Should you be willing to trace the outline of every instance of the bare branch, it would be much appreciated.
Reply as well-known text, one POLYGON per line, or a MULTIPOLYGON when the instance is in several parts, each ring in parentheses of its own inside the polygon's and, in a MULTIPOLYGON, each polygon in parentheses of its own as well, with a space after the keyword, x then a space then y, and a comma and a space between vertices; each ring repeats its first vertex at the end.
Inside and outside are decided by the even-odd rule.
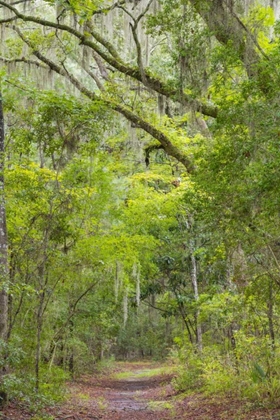
POLYGON ((95 82, 97 86, 100 91, 104 91, 104 87, 99 79, 89 68, 83 67, 84 69, 87 73, 95 82))
POLYGON ((126 3, 126 0, 123 0, 119 1, 114 4, 110 7, 102 9, 100 9, 96 11, 94 11, 93 15, 99 14, 108 13, 108 12, 113 10, 121 5, 126 3))
POLYGON ((102 60, 96 52, 93 52, 93 56, 99 69, 101 75, 104 80, 108 81, 109 79, 108 73, 107 70, 103 64, 102 60))
POLYGON ((41 62, 33 60, 26 59, 25 57, 20 58, 10 59, 4 57, 0 57, 0 61, 1 61, 6 64, 18 63, 22 63, 34 65, 38 67, 43 68, 47 70, 48 70, 48 67, 42 64, 41 62))
POLYGON ((0 25, 3 24, 12 22, 18 19, 18 18, 19 17, 16 16, 12 17, 4 19, 0 19, 0 25))
POLYGON ((147 5, 145 9, 143 11, 136 19, 137 24, 139 23, 141 19, 145 16, 149 9, 151 5, 154 0, 150 0, 147 5))
POLYGON ((143 84, 149 87, 144 68, 142 57, 142 51, 141 47, 137 34, 137 23, 136 20, 134 25, 133 26, 130 22, 130 26, 132 31, 134 41, 136 46, 137 54, 137 62, 141 75, 143 84))
POLYGON ((122 6, 118 6, 118 8, 120 8, 122 10, 135 22, 136 20, 132 14, 132 13, 129 12, 126 8, 122 6))
POLYGON ((13 6, 24 3, 28 2, 28 0, 19 0, 17 1, 16 1, 12 3, 9 3, 13 6))

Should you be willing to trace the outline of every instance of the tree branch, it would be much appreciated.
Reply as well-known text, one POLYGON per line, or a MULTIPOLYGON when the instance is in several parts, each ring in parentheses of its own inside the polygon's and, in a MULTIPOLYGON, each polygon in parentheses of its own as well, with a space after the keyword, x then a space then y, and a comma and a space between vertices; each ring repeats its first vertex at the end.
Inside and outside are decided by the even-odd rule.
MULTIPOLYGON (((28 16, 21 13, 14 7, 6 3, 2 0, 0 0, 0 5, 6 7, 14 13, 16 17, 26 22, 33 22, 39 25, 67 32, 78 38, 81 44, 89 47, 97 53, 109 64, 117 70, 124 74, 129 76, 143 83, 143 76, 139 68, 129 66, 128 64, 123 62, 120 58, 116 58, 116 51, 113 51, 110 47, 110 43, 106 42, 102 37, 98 35, 98 42, 105 46, 110 53, 108 54, 94 42, 90 40, 88 36, 67 25, 45 20, 38 17, 28 16)), ((163 95, 169 97, 185 106, 189 106, 193 110, 214 118, 216 118, 218 113, 218 107, 206 104, 205 104, 184 93, 178 95, 178 91, 164 84, 160 79, 156 78, 145 71, 145 77, 150 88, 163 95)), ((98 34, 91 33, 95 38, 98 34)))
POLYGON ((55 334, 53 339, 54 339, 60 335, 60 334, 67 325, 71 319, 72 319, 76 312, 77 305, 98 283, 98 281, 97 281, 93 283, 80 295, 78 297, 71 306, 70 308, 70 312, 67 317, 65 322, 63 324, 55 334))
POLYGON ((110 7, 102 9, 97 10, 93 12, 93 15, 99 14, 108 13, 108 12, 113 10, 121 5, 126 3, 126 0, 120 0, 122 1, 118 1, 110 7))
POLYGON ((130 26, 132 31, 134 41, 136 46, 137 56, 137 62, 140 72, 142 79, 143 84, 149 88, 149 87, 145 72, 142 57, 142 52, 141 47, 137 34, 137 24, 136 21, 134 25, 133 26, 130 22, 130 26))
POLYGON ((17 32, 21 39, 32 49, 32 53, 41 61, 47 65, 51 70, 68 79, 77 89, 91 100, 98 101, 113 110, 123 115, 125 118, 138 126, 157 140, 158 140, 167 154, 173 157, 183 164, 188 172, 192 172, 194 169, 193 165, 189 158, 171 142, 167 135, 144 119, 138 115, 137 115, 122 105, 117 103, 110 99, 104 99, 88 89, 77 79, 65 69, 44 56, 37 50, 30 40, 25 37, 17 27, 12 28, 17 32))
POLYGON ((22 63, 34 65, 41 68, 48 70, 48 67, 44 65, 38 61, 26 59, 25 57, 12 59, 8 59, 4 57, 0 57, 0 61, 1 61, 6 64, 18 63, 22 63))
POLYGON ((12 22, 18 19, 18 17, 16 16, 14 16, 9 18, 3 19, 0 20, 0 24, 3 24, 12 22))
POLYGON ((142 13, 140 13, 136 19, 136 20, 137 25, 140 21, 145 15, 148 11, 151 5, 154 0, 150 0, 147 5, 145 9, 144 9, 142 13))
POLYGON ((164 147, 160 144, 156 145, 151 145, 146 147, 145 150, 145 159, 146 167, 148 167, 150 163, 150 153, 156 150, 164 149, 162 148, 164 147))
POLYGON ((104 65, 101 59, 98 54, 94 51, 93 52, 93 57, 98 67, 100 73, 103 79, 107 81, 109 80, 109 78, 107 70, 104 65))
POLYGON ((257 40, 251 32, 241 20, 234 11, 230 9, 226 1, 226 5, 229 11, 239 24, 244 30, 246 32, 253 43, 266 60, 268 60, 269 62, 270 59, 266 53, 263 50, 257 41, 257 40))
POLYGON ((99 79, 90 69, 83 67, 84 69, 88 74, 95 82, 97 86, 100 91, 104 91, 104 87, 99 79))
POLYGON ((257 46, 260 51, 260 47, 256 43, 256 41, 249 30, 237 16, 232 9, 226 11, 224 5, 228 8, 230 8, 225 0, 207 0, 205 1, 189 0, 196 12, 200 15, 219 42, 226 45, 231 41, 240 59, 244 65, 249 78, 255 78, 259 83, 261 90, 265 93, 269 84, 268 75, 257 67, 260 61, 260 57, 253 46, 257 46))

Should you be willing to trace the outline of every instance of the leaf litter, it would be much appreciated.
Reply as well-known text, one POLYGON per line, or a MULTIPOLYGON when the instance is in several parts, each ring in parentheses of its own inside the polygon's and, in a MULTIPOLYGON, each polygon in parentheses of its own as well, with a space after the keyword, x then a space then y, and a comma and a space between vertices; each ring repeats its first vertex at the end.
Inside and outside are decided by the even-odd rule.
POLYGON ((228 397, 207 397, 200 393, 184 396, 178 395, 172 386, 173 374, 167 373, 148 374, 154 369, 154 365, 127 363, 122 365, 121 371, 127 373, 123 379, 108 375, 86 375, 78 380, 69 383, 69 399, 62 404, 52 407, 47 407, 41 415, 31 413, 22 405, 12 402, 0 413, 0 420, 111 420, 226 420, 280 420, 280 407, 271 409, 253 408, 241 401, 228 397))

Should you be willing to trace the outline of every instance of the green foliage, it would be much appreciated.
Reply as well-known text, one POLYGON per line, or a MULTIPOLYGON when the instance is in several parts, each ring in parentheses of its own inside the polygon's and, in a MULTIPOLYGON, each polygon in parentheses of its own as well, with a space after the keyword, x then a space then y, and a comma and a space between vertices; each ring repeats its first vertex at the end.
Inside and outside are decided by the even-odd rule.
POLYGON ((28 405, 32 411, 40 411, 44 406, 56 403, 61 401, 64 399, 66 390, 65 387, 65 382, 69 377, 67 373, 56 366, 51 372, 48 367, 42 367, 42 375, 40 391, 39 393, 35 391, 35 378, 31 372, 28 372, 25 364, 24 374, 16 373, 6 374, 3 383, 3 387, 9 396, 10 399, 16 399, 23 402, 28 405))
POLYGON ((238 376, 236 374, 236 367, 235 363, 234 358, 228 357, 228 358, 219 356, 219 352, 214 349, 211 349, 211 353, 203 358, 203 371, 202 375, 203 388, 206 393, 214 395, 220 394, 224 395, 231 394, 235 393, 238 380, 238 376))
POLYGON ((0 70, 6 122, 6 154, 5 185, 10 267, 8 344, 0 343, 1 369, 7 363, 11 369, 2 382, 10 395, 27 401, 36 408, 57 397, 65 379, 92 370, 105 358, 163 358, 170 352, 180 365, 174 385, 179 391, 201 389, 208 394, 229 393, 265 404, 279 399, 279 260, 279 183, 280 179, 279 128, 279 22, 273 29, 274 19, 272 9, 258 5, 243 13, 242 4, 227 9, 223 2, 165 0, 142 15, 141 4, 108 5, 101 1, 57 1, 47 0, 35 16, 51 19, 52 25, 17 18, 19 33, 7 28, 1 54, 7 67, 0 70), (128 46, 130 13, 135 15, 134 42, 137 34, 139 43, 128 46), (52 79, 44 67, 52 60, 60 70, 52 79), (187 174, 181 156, 189 158, 193 167, 187 174), (204 105, 216 110, 216 119, 204 111, 204 105), (112 114, 121 109, 130 124, 112 114), (171 146, 176 148, 178 161, 170 151, 171 146), (47 58, 41 62, 38 51, 47 58))
MULTIPOLYGON (((179 355, 180 364, 179 362, 177 369, 177 374, 173 382, 175 388, 182 392, 189 390, 200 389, 208 395, 230 395, 260 403, 265 406, 275 404, 279 396, 279 389, 280 385, 279 378, 274 375, 270 375, 269 371, 265 372, 264 368, 257 360, 254 354, 258 347, 263 344, 260 339, 257 343, 251 343, 250 352, 248 356, 248 347, 243 349, 243 356, 240 356, 240 346, 238 356, 236 352, 222 354, 220 349, 213 346, 204 351, 202 355, 195 354, 192 350, 185 347, 181 348, 179 355)), ((269 361, 269 369, 276 371, 278 368, 278 360, 270 358, 269 361)), ((263 355, 261 363, 266 364, 268 360, 266 359, 267 355, 263 355)), ((173 356, 176 360, 179 354, 173 352, 173 356)))
POLYGON ((180 337, 175 337, 174 342, 177 344, 172 349, 169 356, 171 361, 177 365, 176 374, 172 382, 175 389, 181 392, 185 392, 187 390, 193 390, 200 389, 202 385, 202 376, 203 368, 201 359, 199 355, 194 352, 192 347, 188 344, 184 343, 180 337))

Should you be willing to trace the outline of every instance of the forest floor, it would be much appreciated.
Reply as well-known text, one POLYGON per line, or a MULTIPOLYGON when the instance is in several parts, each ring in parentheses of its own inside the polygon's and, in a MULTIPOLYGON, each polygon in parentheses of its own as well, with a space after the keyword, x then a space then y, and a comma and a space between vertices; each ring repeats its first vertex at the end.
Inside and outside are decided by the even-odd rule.
POLYGON ((118 367, 114 374, 86 376, 69 384, 69 396, 66 402, 58 406, 47 408, 43 414, 31 414, 27 410, 12 403, 8 405, 4 411, 0 413, 0 420, 25 420, 29 419, 40 420, 99 420, 220 420, 280 420, 280 408, 268 410, 254 407, 232 398, 216 397, 211 398, 198 393, 186 395, 176 393, 171 384, 172 376, 172 370, 168 367, 160 367, 154 364, 140 363, 117 364, 118 367))

